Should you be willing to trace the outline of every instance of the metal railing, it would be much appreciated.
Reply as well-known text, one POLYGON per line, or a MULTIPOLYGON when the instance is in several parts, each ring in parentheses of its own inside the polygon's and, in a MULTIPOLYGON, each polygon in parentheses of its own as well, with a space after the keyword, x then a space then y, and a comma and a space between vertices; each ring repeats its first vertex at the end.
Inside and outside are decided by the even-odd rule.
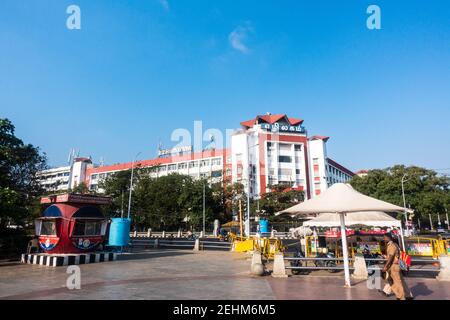
MULTIPOLYGON (((315 265, 311 266, 286 266, 285 269, 302 270, 344 270, 344 267, 336 266, 318 266, 315 265)), ((342 262, 345 260, 342 258, 312 257, 284 257, 284 260, 291 261, 338 261, 342 262)), ((435 267, 437 268, 415 268, 411 267, 408 272, 439 272, 441 268, 435 267)), ((439 260, 429 259, 412 259, 411 262, 431 263, 435 264, 439 264, 439 260)), ((383 258, 368 258, 364 261, 371 261, 386 262, 387 260, 383 258)), ((381 266, 375 265, 370 265, 366 268, 369 270, 379 270, 381 266)), ((348 261, 353 262, 356 260, 352 258, 349 258, 348 261)), ((350 266, 349 269, 354 271, 354 267, 350 266)))
MULTIPOLYGON (((158 247, 163 248, 172 248, 189 249, 193 249, 195 245, 195 240, 181 240, 180 238, 174 239, 168 239, 165 238, 161 239, 132 239, 131 241, 132 247, 154 248, 157 240, 158 242, 158 247)), ((220 249, 229 251, 233 245, 230 242, 202 240, 203 238, 199 240, 199 246, 201 250, 214 249, 220 249)))

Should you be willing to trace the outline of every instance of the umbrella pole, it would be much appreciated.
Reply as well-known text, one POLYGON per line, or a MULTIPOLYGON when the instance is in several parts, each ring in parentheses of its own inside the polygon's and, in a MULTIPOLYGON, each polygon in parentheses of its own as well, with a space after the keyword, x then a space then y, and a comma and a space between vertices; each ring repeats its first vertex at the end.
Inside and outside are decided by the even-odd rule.
POLYGON ((350 278, 349 266, 348 255, 348 250, 346 233, 345 222, 344 214, 343 213, 338 215, 340 216, 341 232, 342 244, 344 264, 345 282, 345 286, 349 288, 351 287, 350 278))
POLYGON ((403 231, 401 224, 400 226, 400 232, 402 244, 403 250, 404 251, 406 252, 406 250, 403 231))

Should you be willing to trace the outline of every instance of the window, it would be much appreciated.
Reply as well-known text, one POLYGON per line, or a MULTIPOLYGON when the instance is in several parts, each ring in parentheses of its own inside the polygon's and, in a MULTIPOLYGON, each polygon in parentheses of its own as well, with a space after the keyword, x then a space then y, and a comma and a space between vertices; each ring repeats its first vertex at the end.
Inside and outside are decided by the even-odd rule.
POLYGON ((296 174, 299 175, 301 174, 301 170, 300 169, 296 169, 296 174))
POLYGON ((313 164, 316 165, 320 164, 319 163, 319 162, 318 158, 314 158, 313 160, 313 164))
POLYGON ((47 235, 56 236, 56 222, 54 221, 48 221, 43 220, 41 224, 40 233, 39 235, 47 235))
POLYGON ((292 173, 293 172, 289 169, 279 169, 278 172, 279 175, 288 176, 290 176, 292 173))
POLYGON ((74 236, 92 236, 101 235, 102 225, 102 221, 97 221, 77 219, 74 226, 73 233, 74 236))
POLYGON ((301 150, 302 145, 295 145, 295 151, 301 151, 302 149, 301 150))
POLYGON ((102 179, 104 179, 106 175, 103 173, 101 174, 99 174, 99 178, 102 179))
POLYGON ((212 161, 212 165, 221 165, 222 163, 222 162, 220 158, 218 159, 213 159, 212 161))
POLYGON ((242 162, 242 154, 236 154, 236 161, 238 162, 242 162))
POLYGON ((97 174, 93 174, 92 176, 91 174, 91 180, 94 180, 98 178, 98 175, 97 174))
POLYGON ((171 171, 173 171, 177 169, 177 165, 176 164, 172 164, 168 166, 168 170, 171 171))
POLYGON ((194 161, 189 163, 189 168, 194 168, 198 167, 198 161, 194 161))
POLYGON ((291 149, 291 145, 289 144, 280 144, 279 147, 280 147, 280 151, 290 151, 291 149))
POLYGON ((159 172, 163 172, 167 171, 167 166, 160 166, 158 169, 159 172))
POLYGON ((279 156, 278 159, 279 162, 286 163, 290 163, 292 162, 292 158, 289 156, 279 156))
POLYGON ((211 175, 213 178, 217 178, 222 176, 222 171, 212 171, 211 175))
POLYGON ((187 163, 182 163, 178 164, 178 169, 186 169, 187 167, 187 163))
POLYGON ((208 160, 202 160, 200 164, 201 167, 209 166, 210 165, 210 161, 208 160))
POLYGON ((64 173, 64 176, 69 176, 70 174, 71 173, 68 172, 64 173))

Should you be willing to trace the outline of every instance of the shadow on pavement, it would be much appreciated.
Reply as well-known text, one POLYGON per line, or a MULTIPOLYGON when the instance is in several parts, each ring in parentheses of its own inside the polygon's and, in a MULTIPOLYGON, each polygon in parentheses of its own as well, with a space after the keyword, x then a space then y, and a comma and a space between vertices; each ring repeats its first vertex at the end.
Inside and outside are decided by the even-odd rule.
POLYGON ((433 292, 422 282, 420 282, 418 283, 412 287, 410 289, 414 297, 421 296, 428 296, 432 294, 433 292))
POLYGON ((117 260, 118 261, 139 260, 164 257, 176 256, 187 255, 191 255, 194 253, 192 252, 170 251, 143 251, 141 252, 126 253, 124 254, 118 255, 117 260))

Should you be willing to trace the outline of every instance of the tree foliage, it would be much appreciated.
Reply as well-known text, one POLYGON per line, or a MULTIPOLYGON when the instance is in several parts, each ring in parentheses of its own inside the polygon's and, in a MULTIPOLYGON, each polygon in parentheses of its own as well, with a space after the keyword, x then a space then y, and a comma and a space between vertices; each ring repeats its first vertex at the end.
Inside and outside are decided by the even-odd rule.
MULTIPOLYGON (((206 223, 210 224, 215 219, 222 216, 222 208, 218 199, 221 195, 217 193, 217 186, 213 188, 204 180, 194 180, 188 175, 172 174, 153 179, 149 174, 152 168, 142 168, 136 170, 134 175, 131 209, 131 215, 134 226, 138 228, 150 227, 156 229, 172 230, 184 225, 188 229, 201 229, 203 222, 203 187, 205 191, 205 213, 206 223)), ((112 216, 119 216, 122 205, 126 213, 128 206, 128 202, 131 171, 122 171, 112 175, 99 186, 105 190, 105 194, 112 197, 112 204, 108 209, 112 216)))
POLYGON ((22 140, 15 136, 15 128, 11 121, 7 119, 0 119, 0 228, 3 229, 9 224, 18 225, 23 225, 31 220, 30 214, 35 211, 36 203, 36 199, 42 192, 37 176, 37 172, 46 168, 46 156, 40 152, 39 148, 35 147, 30 144, 25 144, 22 140))
POLYGON ((289 217, 284 216, 276 217, 274 213, 284 210, 297 204, 300 202, 304 201, 304 192, 290 188, 290 186, 280 185, 270 187, 272 191, 262 195, 260 202, 260 208, 265 211, 270 221, 275 222, 284 220, 289 217))
POLYGON ((415 210, 414 217, 415 222, 420 218, 423 223, 428 223, 430 213, 434 222, 438 220, 437 214, 445 214, 445 210, 450 206, 450 181, 448 176, 441 176, 435 171, 415 166, 408 167, 401 165, 397 165, 385 169, 371 170, 364 176, 354 176, 350 183, 357 190, 365 194, 403 207, 402 187, 401 180, 406 173, 404 185, 406 204, 415 210))

